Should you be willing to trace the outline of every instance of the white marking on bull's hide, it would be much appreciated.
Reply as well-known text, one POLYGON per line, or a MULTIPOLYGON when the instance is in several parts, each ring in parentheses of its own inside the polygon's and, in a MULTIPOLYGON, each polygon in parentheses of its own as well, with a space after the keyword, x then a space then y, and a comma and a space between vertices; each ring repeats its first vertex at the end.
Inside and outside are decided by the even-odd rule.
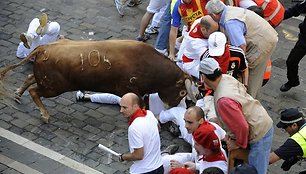
POLYGON ((92 50, 88 55, 88 59, 90 66, 94 66, 94 67, 99 65, 99 64, 101 60, 100 54, 98 50, 92 50), (93 56, 92 58, 91 54, 94 53, 96 52, 97 54, 97 58, 98 58, 96 63, 93 63, 92 60, 93 56))
MULTIPOLYGON (((45 61, 48 60, 49 56, 49 53, 47 56, 43 57, 42 61, 43 60, 45 61)), ((44 55, 48 54, 47 53, 46 49, 44 52, 44 55)))
POLYGON ((109 67, 106 69, 111 69, 111 62, 107 59, 106 58, 106 52, 103 58, 103 61, 109 64, 109 67))
POLYGON ((136 77, 131 77, 129 81, 130 81, 131 85, 133 82, 133 81, 137 79, 136 77))
POLYGON ((84 68, 84 61, 82 53, 80 54, 81 62, 81 69, 83 72, 84 68))

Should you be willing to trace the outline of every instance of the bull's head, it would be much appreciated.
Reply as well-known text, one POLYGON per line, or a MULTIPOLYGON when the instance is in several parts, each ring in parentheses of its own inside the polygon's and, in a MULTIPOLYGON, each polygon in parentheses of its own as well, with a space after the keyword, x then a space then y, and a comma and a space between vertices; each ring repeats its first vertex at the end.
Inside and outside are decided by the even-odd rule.
POLYGON ((189 76, 185 75, 184 78, 177 81, 175 86, 168 87, 168 88, 160 92, 159 91, 159 95, 162 100, 165 104, 165 105, 169 107, 176 107, 187 94, 189 98, 195 102, 196 102, 196 99, 191 90, 192 82, 189 76))

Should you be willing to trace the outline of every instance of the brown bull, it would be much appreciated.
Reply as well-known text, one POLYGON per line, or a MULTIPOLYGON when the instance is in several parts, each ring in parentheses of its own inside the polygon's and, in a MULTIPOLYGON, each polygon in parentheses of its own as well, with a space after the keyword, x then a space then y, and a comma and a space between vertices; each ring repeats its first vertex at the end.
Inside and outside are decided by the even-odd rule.
POLYGON ((68 91, 85 90, 99 92, 107 92, 121 96, 128 92, 133 92, 140 96, 151 93, 158 92, 160 97, 165 104, 169 106, 176 106, 187 93, 185 85, 185 81, 189 83, 189 77, 185 74, 172 62, 149 45, 141 42, 129 40, 93 41, 76 41, 63 40, 36 48, 28 57, 17 63, 4 68, 0 73, 2 80, 6 72, 23 64, 34 57, 33 74, 28 75, 24 83, 16 92, 17 98, 21 96, 28 87, 29 92, 34 101, 39 108, 44 122, 48 123, 49 115, 40 98, 44 97, 48 98, 57 96, 68 91))

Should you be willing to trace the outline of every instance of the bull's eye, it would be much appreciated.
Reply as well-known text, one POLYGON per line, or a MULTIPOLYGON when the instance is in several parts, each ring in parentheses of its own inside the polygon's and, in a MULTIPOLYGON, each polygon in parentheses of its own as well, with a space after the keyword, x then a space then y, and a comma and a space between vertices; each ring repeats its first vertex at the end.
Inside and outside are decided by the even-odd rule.
POLYGON ((181 98, 182 97, 183 97, 187 95, 187 91, 185 90, 181 90, 179 94, 181 98))

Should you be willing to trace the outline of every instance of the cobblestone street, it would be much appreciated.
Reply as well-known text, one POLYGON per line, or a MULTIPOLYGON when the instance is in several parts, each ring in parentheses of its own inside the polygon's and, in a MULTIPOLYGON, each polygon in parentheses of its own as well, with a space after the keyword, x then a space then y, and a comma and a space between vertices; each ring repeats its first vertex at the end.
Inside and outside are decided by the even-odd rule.
MULTIPOLYGON (((27 90, 21 99, 21 105, 12 101, 14 108, 0 103, 0 173, 9 174, 20 173, 28 171, 51 174, 60 173, 97 173, 116 174, 127 173, 131 163, 121 162, 115 157, 109 155, 97 148, 99 143, 107 146, 120 153, 128 152, 127 129, 127 121, 119 112, 119 106, 113 105, 96 104, 88 102, 76 102, 75 92, 68 92, 54 98, 42 99, 50 114, 49 124, 44 124, 40 118, 40 113, 27 90)), ((1 0, 0 5, 0 67, 20 61, 16 56, 16 49, 19 43, 19 34, 26 31, 31 20, 42 12, 48 13, 49 20, 58 22, 61 27, 61 34, 70 39, 79 40, 134 39, 137 34, 141 18, 145 11, 149 0, 144 0, 141 5, 126 9, 126 14, 122 19, 117 13, 113 0, 55 0, 51 1, 43 0, 38 1, 34 0, 23 1, 19 0, 1 0)), ((286 59, 295 42, 296 37, 299 32, 298 25, 303 18, 299 17, 284 21, 277 29, 279 36, 279 41, 272 58, 272 76, 267 85, 262 88, 262 103, 273 119, 275 128, 273 142, 273 150, 280 146, 289 136, 275 127, 276 123, 280 120, 279 112, 285 108, 294 107, 304 108, 306 114, 306 59, 301 61, 299 72, 301 85, 285 93, 280 92, 279 87, 286 82, 286 59)), ((21 85, 28 74, 32 73, 32 63, 30 62, 13 70, 7 75, 6 82, 12 87, 8 92, 13 94, 15 89, 21 85)), ((163 125, 161 133, 162 150, 170 144, 180 144, 179 152, 189 151, 190 147, 183 140, 173 137, 163 125)), ((293 174, 305 170, 306 162, 302 162, 293 166, 289 172, 284 172, 280 167, 282 163, 281 161, 269 166, 269 174, 289 173, 293 174)), ((147 43, 154 44, 156 34, 147 43)), ((287 8, 292 4, 291 1, 284 4, 287 8)))

